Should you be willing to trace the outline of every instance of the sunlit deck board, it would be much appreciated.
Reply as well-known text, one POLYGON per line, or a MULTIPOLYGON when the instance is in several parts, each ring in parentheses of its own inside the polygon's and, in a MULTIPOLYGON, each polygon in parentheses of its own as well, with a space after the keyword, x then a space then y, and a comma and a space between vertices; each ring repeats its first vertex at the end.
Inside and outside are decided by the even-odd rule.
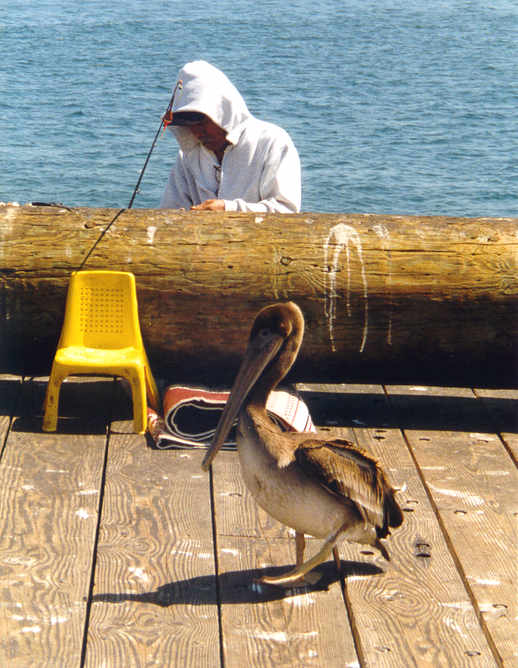
POLYGON ((146 437, 131 434, 131 411, 126 402, 113 404, 111 381, 66 385, 58 433, 41 433, 41 402, 45 385, 42 380, 26 381, 12 423, 10 418, 21 381, 20 377, 0 377, 0 438, 4 446, 0 466, 0 665, 10 666, 219 666, 254 665, 371 666, 515 666, 518 641, 516 607, 518 552, 513 524, 517 516, 516 425, 517 391, 344 385, 312 386, 303 392, 316 423, 332 435, 351 437, 379 458, 400 493, 406 523, 386 541, 390 563, 358 546, 342 545, 343 583, 331 561, 322 567, 324 589, 294 592, 253 585, 253 577, 290 568, 294 560, 293 538, 288 531, 261 511, 243 486, 236 453, 220 453, 209 476, 200 470, 202 451, 155 450, 146 437))
POLYGON ((451 543, 451 548, 476 610, 495 650, 510 665, 518 660, 517 590, 516 585, 518 535, 516 531, 516 521, 518 510, 518 474, 516 467, 498 434, 492 433, 492 422, 485 413, 483 404, 469 388, 404 388, 390 387, 387 392, 399 413, 408 412, 408 403, 417 393, 435 415, 442 429, 405 429, 405 436, 412 450, 445 532, 451 543))
MULTIPOLYGON (((93 563, 98 504, 101 487, 104 456, 106 418, 103 410, 97 410, 98 419, 88 419, 85 411, 81 420, 64 418, 60 424, 63 431, 58 434, 41 434, 41 412, 37 417, 43 396, 43 385, 28 381, 24 386, 23 406, 16 413, 0 463, 0 625, 0 666, 31 666, 35 665, 72 666, 79 665, 82 653, 86 611, 93 563)), ((71 400, 76 404, 85 400, 76 386, 64 389, 64 414, 71 400)), ((102 404, 114 383, 96 383, 96 393, 102 404)))
POLYGON ((99 666, 216 666, 219 662, 219 630, 208 476, 203 476, 200 468, 201 452, 163 451, 150 448, 145 438, 131 433, 132 423, 120 421, 112 424, 97 556, 96 572, 88 630, 86 665, 95 668, 99 666))

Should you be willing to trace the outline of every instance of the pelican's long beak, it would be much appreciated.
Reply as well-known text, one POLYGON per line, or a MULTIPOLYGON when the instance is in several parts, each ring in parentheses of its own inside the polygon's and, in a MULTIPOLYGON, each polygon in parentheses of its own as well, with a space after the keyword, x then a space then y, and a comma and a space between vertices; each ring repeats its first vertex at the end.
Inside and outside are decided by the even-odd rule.
POLYGON ((268 364, 277 354, 284 340, 282 336, 270 332, 266 337, 250 340, 247 349, 231 391, 230 395, 218 424, 213 440, 202 462, 202 469, 207 471, 225 440, 246 398, 268 364))

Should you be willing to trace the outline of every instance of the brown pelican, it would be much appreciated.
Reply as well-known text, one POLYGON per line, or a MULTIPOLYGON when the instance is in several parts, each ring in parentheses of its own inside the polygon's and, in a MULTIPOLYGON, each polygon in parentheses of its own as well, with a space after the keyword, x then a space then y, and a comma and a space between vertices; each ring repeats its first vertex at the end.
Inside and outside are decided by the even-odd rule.
POLYGON ((303 339, 304 319, 301 310, 294 302, 268 305, 259 312, 253 324, 246 352, 211 445, 202 463, 202 469, 207 470, 225 439, 235 419, 239 415, 237 439, 240 463, 245 484, 257 502, 266 512, 295 531, 296 565, 293 570, 279 577, 264 577, 259 581, 271 584, 290 585, 304 581, 304 575, 329 558, 332 551, 336 562, 340 563, 336 542, 344 539, 374 546, 390 559, 380 540, 389 534, 389 528, 400 526, 403 518, 393 490, 377 462, 365 452, 346 440, 330 440, 324 435, 305 433, 285 432, 268 417, 265 407, 268 395, 286 375, 297 357, 303 339), (304 534, 325 539, 321 550, 309 560, 303 561, 305 542, 304 534))

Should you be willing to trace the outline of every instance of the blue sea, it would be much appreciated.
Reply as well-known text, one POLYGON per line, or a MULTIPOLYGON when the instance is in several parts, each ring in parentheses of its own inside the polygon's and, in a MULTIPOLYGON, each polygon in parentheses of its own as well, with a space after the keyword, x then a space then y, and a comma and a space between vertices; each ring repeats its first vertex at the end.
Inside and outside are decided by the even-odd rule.
MULTIPOLYGON (((70 206, 127 207, 168 102, 180 67, 192 59, 206 59, 224 71, 240 90, 253 114, 287 128, 300 152, 303 169, 303 211, 505 217, 518 215, 518 0, 280 0, 215 0, 209 2, 142 0, 0 0, 0 201, 58 201, 70 206)), ((156 207, 178 150, 174 138, 168 132, 157 141, 133 207, 156 207)))

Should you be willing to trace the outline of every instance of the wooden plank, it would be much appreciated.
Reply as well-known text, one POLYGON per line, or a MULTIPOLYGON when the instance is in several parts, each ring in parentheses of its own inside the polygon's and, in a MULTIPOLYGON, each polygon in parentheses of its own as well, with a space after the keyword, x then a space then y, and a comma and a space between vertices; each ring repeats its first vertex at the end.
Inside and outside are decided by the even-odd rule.
POLYGON ((41 433, 41 404, 46 383, 37 380, 25 383, 22 410, 17 411, 0 464, 0 666, 80 666, 87 602, 90 584, 106 438, 103 415, 92 421, 82 410, 89 404, 87 395, 95 394, 96 403, 109 406, 113 383, 100 382, 88 387, 81 384, 69 384, 64 392, 63 415, 58 434, 41 433))
POLYGON ((423 411, 433 412, 437 421, 435 429, 406 429, 405 435, 411 447, 450 542, 458 564, 495 652, 505 666, 515 666, 518 658, 518 621, 516 567, 518 556, 518 538, 516 530, 516 518, 518 514, 518 471, 497 435, 492 433, 490 425, 481 429, 481 415, 485 411, 470 389, 406 387, 389 387, 388 391, 391 401, 402 415, 406 413, 413 398, 419 395, 423 411), (462 428, 455 430, 455 423, 462 428))
POLYGON ((400 489, 398 497, 404 512, 404 523, 384 542, 392 560, 388 563, 374 550, 346 543, 342 543, 341 554, 380 570, 377 576, 359 577, 354 574, 346 578, 346 589, 359 639, 359 647, 362 665, 398 668, 402 666, 494 666, 495 662, 465 588, 405 442, 387 403, 381 386, 343 385, 336 386, 318 386, 320 397, 326 390, 333 402, 342 409, 327 419, 347 426, 330 429, 329 434, 356 440, 359 446, 372 453, 380 462, 394 486, 400 489))
POLYGON ((16 404, 21 386, 22 379, 20 376, 9 374, 0 374, 0 457, 8 433, 14 408, 16 404))
POLYGON ((101 666, 123 666, 127 668, 149 666, 217 666, 219 661, 219 629, 208 478, 201 471, 202 453, 153 449, 143 436, 132 434, 132 421, 118 421, 112 425, 99 539, 94 590, 90 615, 85 665, 97 668, 101 666))
MULTIPOLYGON (((219 573, 224 661, 226 668, 246 666, 356 666, 358 659, 335 566, 331 561, 319 568, 323 576, 316 589, 285 589, 257 584, 253 580, 263 575, 284 572, 294 564, 294 541, 288 530, 260 509, 244 486, 236 453, 225 452, 219 454, 213 465, 219 573)), ((312 541, 307 553, 315 552, 315 541, 312 541)))
POLYGON ((489 412, 493 427, 500 436, 514 459, 515 463, 518 463, 518 390, 491 389, 479 388, 474 390, 477 397, 479 397, 486 408, 489 412))

